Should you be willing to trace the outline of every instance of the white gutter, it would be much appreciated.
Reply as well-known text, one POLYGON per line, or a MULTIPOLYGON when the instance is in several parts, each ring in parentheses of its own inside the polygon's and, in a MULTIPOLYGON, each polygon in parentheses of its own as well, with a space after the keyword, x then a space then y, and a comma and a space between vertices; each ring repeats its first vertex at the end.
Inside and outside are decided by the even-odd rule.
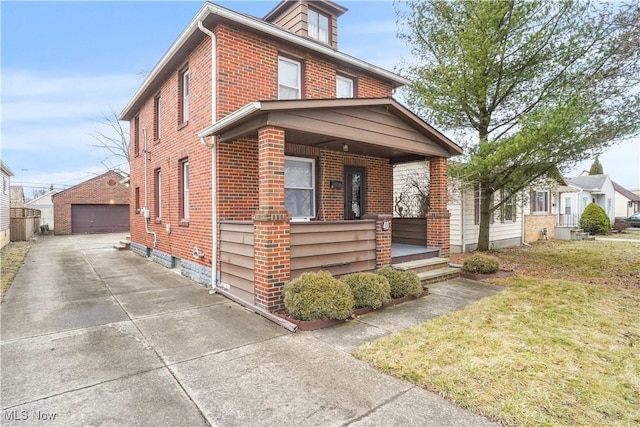
POLYGON ((197 134, 199 138, 204 138, 209 136, 216 135, 220 130, 237 121, 239 121, 253 113, 261 109, 261 102, 251 102, 230 114, 219 121, 214 123, 210 126, 201 131, 197 134))
POLYGON ((157 233, 149 230, 148 226, 150 218, 150 211, 148 207, 148 168, 147 163, 148 163, 147 140, 147 130, 145 127, 143 130, 144 144, 144 148, 143 152, 144 156, 144 195, 145 201, 143 209, 143 218, 145 222, 145 227, 146 233, 154 236, 154 247, 158 246, 157 245, 157 233))
MULTIPOLYGON (((200 140, 203 145, 211 148, 211 173, 212 203, 211 207, 212 245, 212 253, 211 257, 212 267, 212 276, 211 291, 215 293, 221 282, 218 273, 218 264, 217 249, 218 237, 217 214, 217 159, 215 141, 215 135, 212 143, 208 144, 204 136, 200 136, 200 140)), ((202 24, 200 19, 197 24, 200 30, 210 37, 211 41, 211 122, 215 125, 217 117, 217 44, 216 35, 202 24)))

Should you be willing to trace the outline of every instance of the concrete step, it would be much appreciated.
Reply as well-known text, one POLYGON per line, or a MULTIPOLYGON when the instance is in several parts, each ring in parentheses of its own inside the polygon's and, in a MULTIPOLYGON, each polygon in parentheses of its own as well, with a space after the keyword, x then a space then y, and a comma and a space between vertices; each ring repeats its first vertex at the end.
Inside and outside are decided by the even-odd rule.
POLYGON ((129 249, 129 245, 125 245, 121 243, 117 244, 115 244, 113 245, 114 249, 119 250, 127 250, 129 249))
POLYGON ((412 271, 418 273, 434 270, 446 267, 448 267, 449 259, 440 257, 433 257, 435 258, 424 259, 404 262, 400 263, 392 264, 392 268, 403 271, 412 271))
POLYGON ((460 269, 449 267, 445 267, 427 271, 421 272, 417 274, 420 279, 423 286, 434 283, 448 280, 459 277, 460 269))

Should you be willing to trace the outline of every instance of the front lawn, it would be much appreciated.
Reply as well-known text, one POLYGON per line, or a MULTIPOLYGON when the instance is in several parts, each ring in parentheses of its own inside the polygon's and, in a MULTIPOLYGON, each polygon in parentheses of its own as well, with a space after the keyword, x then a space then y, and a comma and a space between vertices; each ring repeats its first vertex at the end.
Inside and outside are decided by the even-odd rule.
POLYGON ((353 354, 380 370, 405 379, 440 394, 454 403, 507 425, 568 425, 640 425, 640 285, 640 244, 597 242, 550 242, 538 243, 531 248, 517 248, 491 253, 499 257, 503 266, 512 266, 518 274, 500 282, 509 288, 499 294, 416 327, 360 347, 353 354))
POLYGON ((31 242, 12 242, 1 248, 0 262, 1 266, 0 289, 0 297, 3 296, 6 291, 10 286, 15 275, 22 264, 31 245, 31 242))

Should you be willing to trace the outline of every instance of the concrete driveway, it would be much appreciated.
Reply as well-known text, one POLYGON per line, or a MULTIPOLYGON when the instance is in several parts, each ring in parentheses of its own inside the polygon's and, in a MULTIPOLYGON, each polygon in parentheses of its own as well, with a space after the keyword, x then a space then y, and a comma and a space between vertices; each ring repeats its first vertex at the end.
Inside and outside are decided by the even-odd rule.
POLYGON ((34 244, 1 306, 1 425, 143 425, 302 426, 329 425, 480 426, 493 424, 483 418, 460 409, 429 392, 405 382, 380 373, 349 355, 349 351, 358 345, 437 316, 499 291, 496 287, 463 280, 453 281, 431 287, 433 295, 323 331, 290 333, 271 322, 165 268, 127 251, 118 252, 111 247, 122 235, 43 236, 34 244))

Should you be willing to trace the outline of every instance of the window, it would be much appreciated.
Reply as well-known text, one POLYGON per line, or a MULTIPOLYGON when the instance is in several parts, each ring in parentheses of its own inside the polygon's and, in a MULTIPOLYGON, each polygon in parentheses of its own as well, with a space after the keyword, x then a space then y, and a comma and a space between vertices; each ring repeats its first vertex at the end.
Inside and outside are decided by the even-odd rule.
POLYGON ((154 171, 154 204, 155 216, 158 220, 162 218, 162 192, 161 194, 162 186, 162 177, 160 168, 154 171))
POLYGON ((477 183, 474 186, 474 224, 477 225, 480 223, 480 187, 477 183))
POLYGON ((292 99, 301 99, 301 64, 299 62, 282 57, 278 57, 278 98, 283 100, 292 99))
POLYGON ((189 70, 185 69, 180 73, 179 88, 179 94, 180 100, 179 109, 179 124, 187 123, 189 116, 188 112, 189 104, 189 70))
POLYGON ((354 80, 343 76, 337 75, 336 78, 336 98, 353 98, 354 94, 354 80))
POLYGON ((613 199, 609 198, 607 200, 607 215, 610 216, 611 216, 612 210, 612 200, 613 199))
POLYGON ((154 141, 159 141, 160 139, 161 123, 160 125, 161 117, 161 99, 160 95, 156 95, 154 99, 154 117, 153 121, 154 137, 154 141))
POLYGON ((135 116, 134 121, 134 156, 139 156, 140 146, 140 137, 139 139, 140 131, 140 127, 139 116, 135 116))
POLYGON ((188 158, 180 162, 180 178, 181 183, 180 194, 180 209, 181 217, 184 221, 189 219, 189 164, 188 158))
MULTIPOLYGON (((503 202, 502 209, 502 222, 506 223, 515 222, 515 213, 513 197, 510 197, 503 202)), ((501 194, 504 196, 504 193, 501 194)))
POLYGON ((315 160, 305 158, 285 157, 285 206, 292 218, 310 218, 315 217, 315 160))
POLYGON ((9 188, 8 179, 5 177, 3 177, 3 192, 4 194, 8 194, 8 186, 9 188))
POLYGON ((571 215, 571 197, 565 197, 565 215, 571 215))
POLYGON ((139 187, 135 187, 135 205, 134 205, 136 214, 137 213, 139 213, 140 209, 140 189, 139 187))
POLYGON ((548 199, 549 201, 549 195, 548 191, 532 191, 532 213, 549 213, 548 199))
POLYGON ((318 12, 312 9, 308 9, 308 36, 312 38, 325 43, 329 43, 329 17, 318 12))

